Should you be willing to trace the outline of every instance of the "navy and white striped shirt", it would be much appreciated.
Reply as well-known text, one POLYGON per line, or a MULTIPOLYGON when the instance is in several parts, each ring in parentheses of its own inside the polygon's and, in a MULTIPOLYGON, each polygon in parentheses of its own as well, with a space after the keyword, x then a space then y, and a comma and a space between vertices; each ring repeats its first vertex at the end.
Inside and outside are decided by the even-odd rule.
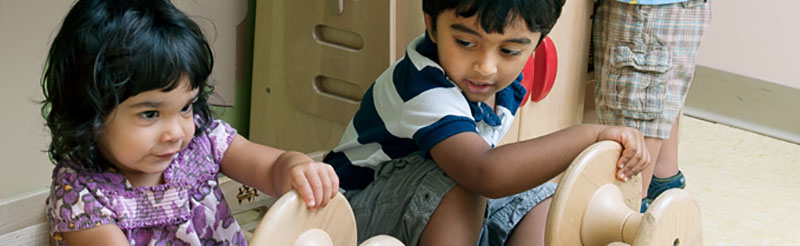
POLYGON ((462 132, 476 132, 490 145, 494 147, 510 127, 517 109, 526 92, 525 88, 520 84, 522 77, 521 73, 514 82, 496 94, 496 112, 483 102, 469 102, 458 86, 445 77, 444 71, 438 63, 436 46, 426 35, 417 38, 408 45, 405 56, 381 74, 363 96, 360 108, 348 125, 338 146, 327 155, 324 161, 333 165, 340 180, 340 186, 345 189, 361 189, 367 186, 373 179, 375 169, 388 160, 400 158, 417 151, 427 154, 432 147, 447 138, 462 132))

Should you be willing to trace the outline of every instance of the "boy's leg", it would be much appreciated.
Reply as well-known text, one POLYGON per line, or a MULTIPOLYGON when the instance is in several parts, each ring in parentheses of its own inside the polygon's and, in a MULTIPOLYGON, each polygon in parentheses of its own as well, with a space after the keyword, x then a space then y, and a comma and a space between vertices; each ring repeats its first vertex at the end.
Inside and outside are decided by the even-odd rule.
POLYGON ((469 191, 456 184, 444 197, 432 215, 421 236, 419 244, 423 246, 430 245, 476 245, 478 241, 484 216, 486 205, 486 198, 469 191), (452 235, 465 235, 462 237, 455 237, 452 235))
MULTIPOLYGON (((596 86, 595 91, 596 112, 600 123, 606 125, 623 125, 639 129, 645 136, 645 141, 653 164, 656 162, 661 150, 664 136, 659 139, 660 135, 668 135, 660 131, 660 123, 656 121, 664 111, 668 75, 663 70, 666 65, 645 67, 622 62, 636 59, 637 54, 621 52, 624 50, 636 50, 640 52, 651 52, 646 55, 650 57, 669 56, 658 52, 663 49, 663 44, 655 43, 651 40, 648 44, 643 38, 647 36, 648 31, 643 27, 649 17, 638 6, 614 1, 600 1, 596 9, 593 26, 593 42, 595 50, 594 57, 596 86)), ((645 197, 654 169, 655 165, 650 165, 641 172, 643 197, 645 197)))
POLYGON ((547 216, 552 199, 553 198, 547 198, 547 199, 536 205, 521 221, 514 230, 514 232, 523 232, 521 233, 512 233, 509 238, 506 245, 516 246, 519 245, 544 245, 544 241, 547 216))
POLYGON ((678 138, 680 115, 674 121, 669 138, 664 140, 659 154, 655 160, 654 158, 655 168, 653 173, 656 178, 668 178, 677 174, 679 170, 678 165, 678 138))
POLYGON ((658 158, 663 147, 664 139, 655 138, 649 137, 645 137, 645 142, 648 148, 648 151, 651 157, 651 165, 646 168, 641 172, 643 192, 642 190, 642 197, 647 197, 648 188, 650 183, 651 182, 655 167, 658 162, 658 158))
POLYGON ((669 139, 660 140, 661 146, 658 153, 651 153, 651 156, 657 156, 652 160, 653 165, 642 173, 642 178, 644 186, 642 204, 639 212, 645 212, 653 200, 663 192, 672 188, 684 188, 685 184, 685 179, 679 170, 677 160, 678 136, 678 129, 680 116, 678 116, 673 124, 669 139))
MULTIPOLYGON (((653 165, 642 173, 645 194, 655 171, 656 177, 668 177, 679 174, 677 167, 677 137, 678 120, 682 106, 692 80, 695 64, 695 56, 704 31, 711 17, 710 3, 703 0, 691 0, 680 4, 648 6, 630 5, 613 1, 601 1, 596 11, 593 35, 595 47, 596 102, 599 122, 609 125, 625 125, 636 128, 644 133, 653 165)), ((649 194, 653 197, 657 194, 649 194)))
POLYGON ((496 199, 490 199, 488 203, 486 216, 478 245, 482 246, 497 245, 544 245, 544 240, 545 224, 551 198, 555 192, 557 184, 548 182, 532 189, 507 197, 496 199))
POLYGON ((434 161, 415 153, 405 157, 389 161, 381 166, 376 172, 375 180, 362 190, 353 190, 345 192, 356 217, 358 233, 358 241, 361 242, 371 237, 382 234, 393 236, 407 245, 465 245, 460 242, 472 242, 466 245, 474 245, 480 230, 485 207, 485 199, 470 193, 460 187, 442 171, 434 161), (424 241, 420 241, 424 234, 424 241))

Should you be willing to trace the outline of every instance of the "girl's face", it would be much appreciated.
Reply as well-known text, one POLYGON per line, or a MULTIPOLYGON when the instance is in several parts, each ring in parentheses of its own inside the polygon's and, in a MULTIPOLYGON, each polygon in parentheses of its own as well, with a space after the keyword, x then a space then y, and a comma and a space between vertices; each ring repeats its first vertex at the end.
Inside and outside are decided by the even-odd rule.
MULTIPOLYGON (((531 32, 521 17, 510 23, 503 29, 503 34, 495 33, 487 33, 481 28, 476 15, 469 18, 458 17, 453 9, 439 14, 436 24, 435 32, 429 32, 430 37, 437 45, 439 61, 449 79, 459 87, 470 101, 475 102, 486 101, 513 82, 518 76, 533 51, 541 33, 531 32)), ((432 30, 431 16, 425 14, 427 30, 432 30)))
POLYGON ((135 186, 150 186, 162 183, 162 173, 167 167, 178 152, 185 148, 194 135, 195 128, 192 105, 198 95, 199 89, 191 89, 188 77, 184 75, 179 80, 179 86, 168 92, 163 92, 159 89, 143 92, 127 99, 117 106, 105 120, 104 125, 99 136, 99 144, 101 152, 108 161, 135 186))

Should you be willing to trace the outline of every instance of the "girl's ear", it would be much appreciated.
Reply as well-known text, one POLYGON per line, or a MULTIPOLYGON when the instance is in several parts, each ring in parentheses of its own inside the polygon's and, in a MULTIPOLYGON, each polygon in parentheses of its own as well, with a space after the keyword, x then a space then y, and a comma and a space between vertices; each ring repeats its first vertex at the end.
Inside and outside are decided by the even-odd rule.
POLYGON ((426 31, 431 40, 435 43, 437 42, 435 34, 435 30, 433 26, 432 25, 432 18, 428 13, 424 14, 424 18, 426 27, 426 31))

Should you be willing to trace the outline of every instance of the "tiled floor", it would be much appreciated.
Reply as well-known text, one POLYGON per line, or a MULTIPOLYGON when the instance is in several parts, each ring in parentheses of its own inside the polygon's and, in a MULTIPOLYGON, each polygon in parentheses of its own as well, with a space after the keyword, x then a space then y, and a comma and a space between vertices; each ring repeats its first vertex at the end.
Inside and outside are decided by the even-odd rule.
POLYGON ((723 125, 688 117, 683 117, 679 139, 679 159, 680 167, 687 177, 687 190, 696 198, 702 210, 705 245, 800 245, 800 155, 800 145, 794 144, 723 125))

